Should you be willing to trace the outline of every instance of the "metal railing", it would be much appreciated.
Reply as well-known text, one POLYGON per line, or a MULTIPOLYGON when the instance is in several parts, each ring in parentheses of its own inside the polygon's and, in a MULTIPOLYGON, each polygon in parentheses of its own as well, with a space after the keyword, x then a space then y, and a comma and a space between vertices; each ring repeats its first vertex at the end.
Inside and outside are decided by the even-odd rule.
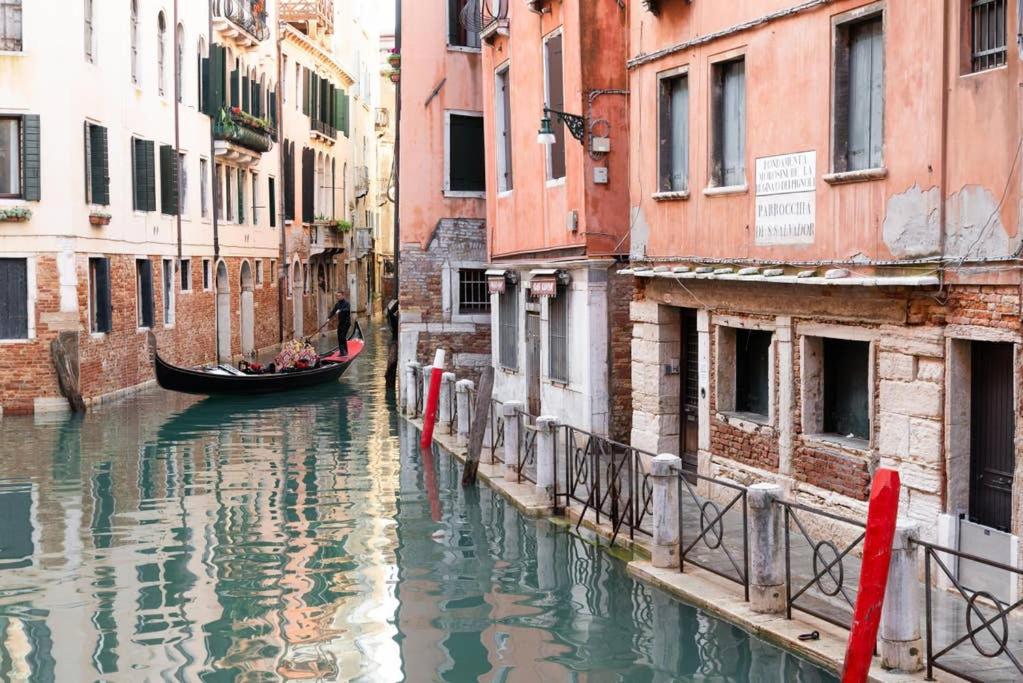
POLYGON ((333 32, 334 0, 280 0, 278 7, 280 21, 307 25, 309 21, 314 21, 324 28, 325 32, 329 34, 333 32))
POLYGON ((538 432, 536 422, 536 417, 523 411, 517 411, 516 416, 519 422, 519 431, 518 450, 516 467, 518 483, 522 483, 523 479, 536 484, 536 453, 538 432))
POLYGON ((784 535, 786 591, 786 616, 791 620, 793 608, 844 628, 850 629, 859 574, 859 564, 852 561, 855 557, 854 550, 862 551, 862 543, 865 536, 865 525, 861 522, 797 503, 784 501, 776 503, 784 507, 784 535), (815 533, 809 528, 811 515, 819 531, 815 533), (855 539, 848 544, 838 540, 842 535, 855 539), (793 526, 797 533, 793 539, 793 526))
POLYGON ((1023 637, 1023 629, 1018 618, 1023 599, 1018 599, 1010 604, 997 598, 986 590, 972 590, 960 584, 957 571, 951 568, 946 560, 966 560, 1008 573, 1017 583, 1023 571, 1016 567, 919 540, 912 540, 925 550, 925 629, 927 680, 934 680, 933 671, 938 669, 969 681, 1008 680, 1023 680, 1023 649, 1019 645, 1023 637), (953 627, 950 634, 947 627, 942 635, 950 641, 936 645, 938 626, 934 617, 934 567, 941 571, 939 575, 951 583, 953 599, 962 598, 963 615, 953 608, 953 616, 942 620, 943 625, 953 627), (1001 666, 998 670, 987 664, 980 666, 974 653, 979 654, 983 660, 998 660, 1001 666))
POLYGON ((749 602, 749 547, 747 489, 741 485, 687 471, 679 470, 677 475, 679 530, 680 571, 684 571, 687 562, 743 586, 745 600, 749 602), (707 482, 710 486, 724 488, 728 493, 719 501, 698 494, 693 482, 707 482))
POLYGON ((255 13, 253 0, 215 0, 214 7, 214 15, 227 19, 259 41, 263 41, 269 37, 269 31, 266 21, 267 16, 265 10, 255 13))

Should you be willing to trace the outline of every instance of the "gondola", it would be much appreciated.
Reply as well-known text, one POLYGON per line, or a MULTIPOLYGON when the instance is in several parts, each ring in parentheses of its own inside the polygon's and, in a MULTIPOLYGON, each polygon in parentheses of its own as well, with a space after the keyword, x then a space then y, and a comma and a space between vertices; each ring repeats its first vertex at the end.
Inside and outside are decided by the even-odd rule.
POLYGON ((155 374, 158 384, 165 389, 183 393, 205 395, 242 395, 265 394, 304 388, 337 380, 363 351, 365 344, 362 330, 357 321, 348 340, 348 356, 340 356, 338 347, 320 357, 317 366, 311 369, 258 374, 248 374, 227 365, 221 365, 188 369, 173 365, 161 358, 158 352, 154 353, 155 374))

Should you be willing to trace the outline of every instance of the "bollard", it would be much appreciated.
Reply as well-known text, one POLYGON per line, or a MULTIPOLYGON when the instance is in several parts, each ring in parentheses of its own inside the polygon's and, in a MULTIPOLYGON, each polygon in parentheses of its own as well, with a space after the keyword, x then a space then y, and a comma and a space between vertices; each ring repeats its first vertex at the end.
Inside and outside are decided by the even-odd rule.
POLYGON ((440 396, 440 388, 443 372, 445 353, 444 349, 437 349, 433 366, 425 373, 428 390, 424 391, 424 399, 425 403, 421 444, 422 450, 427 450, 432 446, 433 434, 436 426, 438 413, 437 409, 440 396))
POLYGON ((912 542, 919 538, 919 523, 899 519, 896 528, 889 567, 889 574, 881 616, 880 637, 881 667, 909 673, 920 671, 923 667, 923 648, 920 626, 920 582, 918 572, 919 546, 912 542))
POLYGON ((501 408, 501 416, 504 422, 504 455, 505 471, 504 478, 508 481, 518 481, 517 462, 520 435, 519 431, 520 421, 517 414, 524 408, 524 403, 517 401, 510 401, 503 404, 501 408))
POLYGON ((429 393, 429 389, 432 376, 433 366, 423 364, 421 371, 422 376, 421 387, 418 409, 418 414, 425 418, 429 393))
POLYGON ((681 460, 678 455, 664 453, 654 457, 651 462, 651 472, 653 511, 653 544, 651 558, 654 567, 665 568, 678 568, 680 564, 679 535, 679 505, 677 476, 681 466, 681 460))
POLYGON ((536 419, 536 430, 537 428, 535 457, 536 467, 536 489, 541 499, 549 506, 554 507, 556 497, 555 452, 556 448, 557 418, 550 416, 541 416, 536 419))
POLYGON ((468 442, 468 438, 470 427, 470 413, 471 393, 474 388, 474 383, 470 380, 465 379, 457 381, 455 386, 456 402, 456 413, 457 423, 456 427, 457 441, 458 445, 465 446, 468 442))
POLYGON ((749 513, 749 586, 751 609, 755 612, 769 614, 785 613, 786 609, 784 561, 784 550, 782 540, 782 509, 776 502, 782 499, 782 490, 779 485, 770 483, 758 483, 750 486, 747 491, 747 501, 749 513))
POLYGON ((438 415, 437 434, 450 434, 452 422, 453 414, 454 385, 456 380, 456 375, 452 372, 443 372, 441 381, 438 408, 438 415))
POLYGON ((405 386, 406 392, 406 413, 409 418, 414 418, 418 417, 417 395, 418 395, 418 382, 417 377, 420 364, 415 361, 410 361, 407 366, 406 373, 407 380, 405 386))

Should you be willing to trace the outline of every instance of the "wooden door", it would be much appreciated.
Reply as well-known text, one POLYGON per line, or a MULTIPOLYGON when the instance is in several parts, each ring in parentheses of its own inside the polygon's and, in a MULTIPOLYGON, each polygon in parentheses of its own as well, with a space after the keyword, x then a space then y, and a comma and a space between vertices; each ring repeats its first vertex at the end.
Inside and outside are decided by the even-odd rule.
POLYGON ((1012 489, 1014 466, 1013 347, 1011 343, 971 342, 971 383, 970 494, 969 517, 973 522, 1004 531, 1010 531, 1012 511, 1012 489))
POLYGON ((696 472, 697 462, 699 419, 698 414, 699 388, 699 358, 695 311, 691 309, 683 309, 681 319, 680 396, 680 455, 685 469, 696 472))

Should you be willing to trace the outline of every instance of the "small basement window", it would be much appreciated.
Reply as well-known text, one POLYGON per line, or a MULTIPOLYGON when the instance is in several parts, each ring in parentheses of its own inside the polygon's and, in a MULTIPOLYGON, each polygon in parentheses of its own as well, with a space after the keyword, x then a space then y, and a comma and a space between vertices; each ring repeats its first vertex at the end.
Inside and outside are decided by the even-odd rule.
POLYGON ((485 270, 481 269, 460 269, 458 273, 458 312, 463 315, 484 314, 490 314, 490 297, 485 270))
POLYGON ((720 412, 741 414, 759 421, 767 421, 771 415, 772 357, 771 348, 773 335, 771 331, 722 327, 718 327, 718 377, 717 408, 720 412))
POLYGON ((831 338, 805 337, 803 351, 803 429, 807 433, 869 442, 871 434, 870 402, 871 398, 871 350, 869 341, 831 338))

